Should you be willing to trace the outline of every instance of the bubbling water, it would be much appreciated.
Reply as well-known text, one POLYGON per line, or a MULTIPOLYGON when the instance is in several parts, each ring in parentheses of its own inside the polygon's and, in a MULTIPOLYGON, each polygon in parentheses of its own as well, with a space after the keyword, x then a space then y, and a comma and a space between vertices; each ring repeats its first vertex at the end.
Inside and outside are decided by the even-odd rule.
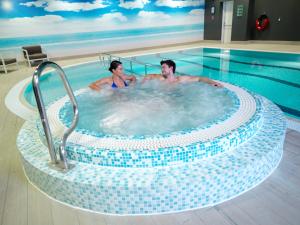
MULTIPOLYGON (((152 135, 163 134, 190 129, 201 127, 227 114, 234 107, 234 101, 228 90, 224 88, 218 88, 202 83, 168 84, 158 81, 148 81, 147 83, 121 89, 115 89, 107 88, 103 89, 99 92, 89 91, 77 96, 80 115, 79 123, 76 128, 102 134, 132 136, 141 135, 152 135)), ((63 121, 68 121, 68 118, 72 118, 71 111, 68 106, 64 110, 66 111, 62 115, 63 121)))

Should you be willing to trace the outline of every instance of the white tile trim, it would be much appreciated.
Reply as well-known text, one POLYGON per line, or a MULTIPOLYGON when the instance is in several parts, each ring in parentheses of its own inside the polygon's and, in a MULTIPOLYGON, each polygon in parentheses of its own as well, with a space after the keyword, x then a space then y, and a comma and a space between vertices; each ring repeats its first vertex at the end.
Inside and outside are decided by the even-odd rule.
MULTIPOLYGON (((210 140, 236 129, 251 119, 256 111, 256 103, 253 97, 247 92, 241 88, 227 83, 221 82, 224 86, 235 93, 239 99, 240 103, 239 109, 230 117, 221 123, 212 125, 211 127, 193 131, 185 134, 175 135, 168 137, 157 138, 133 139, 128 138, 124 139, 119 139, 112 137, 95 137, 91 135, 81 133, 74 131, 70 136, 68 140, 70 142, 85 146, 90 146, 96 148, 116 149, 120 150, 149 149, 155 149, 164 147, 183 146, 197 142, 210 140)), ((68 128, 60 121, 59 114, 60 110, 68 100, 68 96, 67 95, 50 106, 47 112, 49 121, 54 136, 59 137, 61 136, 63 131, 68 128)), ((76 93, 76 96, 87 91, 87 89, 80 89, 76 93)))

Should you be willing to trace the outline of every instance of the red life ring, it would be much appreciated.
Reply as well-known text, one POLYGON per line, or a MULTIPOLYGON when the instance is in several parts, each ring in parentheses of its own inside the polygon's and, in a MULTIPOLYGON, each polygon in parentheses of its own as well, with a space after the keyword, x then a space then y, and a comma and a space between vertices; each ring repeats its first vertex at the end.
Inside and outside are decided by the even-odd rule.
POLYGON ((265 30, 268 26, 270 22, 269 18, 265 15, 261 15, 261 16, 257 18, 255 23, 256 27, 256 28, 258 31, 262 31, 265 30))

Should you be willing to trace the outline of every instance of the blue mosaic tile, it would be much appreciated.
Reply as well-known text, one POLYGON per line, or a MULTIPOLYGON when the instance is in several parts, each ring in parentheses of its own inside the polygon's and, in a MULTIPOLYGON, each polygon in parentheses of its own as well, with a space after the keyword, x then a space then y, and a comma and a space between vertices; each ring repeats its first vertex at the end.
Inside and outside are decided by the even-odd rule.
MULTIPOLYGON (((135 150, 120 150, 114 149, 94 148, 80 145, 68 142, 67 147, 67 155, 69 159, 81 162, 104 166, 121 167, 152 167, 173 165, 177 163, 190 162, 201 159, 214 156, 218 154, 229 150, 236 147, 250 138, 260 127, 262 123, 262 115, 263 109, 258 96, 252 95, 255 97, 256 107, 256 112, 249 121, 237 129, 216 138, 213 141, 199 142, 184 146, 174 146, 166 148, 161 148, 149 150, 133 149, 135 150)), ((240 103, 234 92, 228 91, 235 100, 235 107, 232 108, 233 112, 228 113, 222 118, 217 120, 217 123, 220 123, 232 115, 232 113, 236 111, 240 103)), ((41 137, 46 143, 43 137, 43 130, 41 125, 37 122, 41 137)), ((57 147, 61 140, 57 139, 55 140, 57 147)), ((210 122, 205 128, 211 126, 210 122)), ((90 131, 85 131, 83 132, 87 133, 90 131)))
MULTIPOLYGON (((97 148, 88 147, 73 143, 68 142, 67 147, 67 155, 69 159, 87 163, 92 163, 96 165, 119 167, 149 167, 173 165, 176 163, 189 162, 209 157, 215 156, 215 155, 236 147, 250 138, 260 128, 262 121, 262 114, 263 110, 260 102, 257 97, 255 97, 257 110, 251 119, 246 123, 237 129, 216 138, 213 141, 199 142, 184 146, 174 146, 166 148, 161 148, 149 150, 133 149, 135 150, 122 150, 97 148)), ((43 134, 43 129, 40 124, 39 127, 40 134, 43 134)), ((61 140, 56 139, 57 147, 61 140)))
MULTIPOLYGON (((272 103, 264 98, 256 96, 257 100, 262 103, 261 124, 254 134, 246 142, 220 154, 202 160, 192 161, 169 166, 140 168, 132 167, 122 167, 102 166, 72 161, 76 166, 65 174, 53 169, 48 165, 49 157, 46 147, 42 144, 34 123, 26 122, 18 137, 17 144, 20 151, 26 174, 32 183, 50 196, 62 202, 75 206, 103 213, 118 214, 151 214, 180 211, 214 205, 236 196, 252 188, 264 180, 277 166, 281 159, 286 127, 286 120, 282 112, 272 103)), ((243 131, 241 137, 248 134, 243 131)), ((234 139, 231 143, 238 143, 234 139)))

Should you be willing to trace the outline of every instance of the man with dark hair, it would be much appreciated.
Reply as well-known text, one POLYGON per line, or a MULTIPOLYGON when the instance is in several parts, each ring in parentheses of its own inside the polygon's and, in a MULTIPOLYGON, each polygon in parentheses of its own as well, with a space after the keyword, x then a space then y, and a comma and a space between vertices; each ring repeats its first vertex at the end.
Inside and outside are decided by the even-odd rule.
POLYGON ((157 79, 166 81, 170 83, 174 83, 193 82, 202 82, 207 83, 213 86, 220 87, 223 85, 210 79, 206 77, 195 76, 185 75, 179 76, 175 76, 176 66, 175 62, 171 60, 163 60, 160 62, 161 66, 161 74, 149 74, 144 77, 143 82, 147 81, 148 80, 157 79))
POLYGON ((173 68, 173 73, 175 73, 176 69, 176 65, 174 61, 170 60, 162 60, 160 63, 161 67, 163 64, 169 65, 168 66, 173 68))

